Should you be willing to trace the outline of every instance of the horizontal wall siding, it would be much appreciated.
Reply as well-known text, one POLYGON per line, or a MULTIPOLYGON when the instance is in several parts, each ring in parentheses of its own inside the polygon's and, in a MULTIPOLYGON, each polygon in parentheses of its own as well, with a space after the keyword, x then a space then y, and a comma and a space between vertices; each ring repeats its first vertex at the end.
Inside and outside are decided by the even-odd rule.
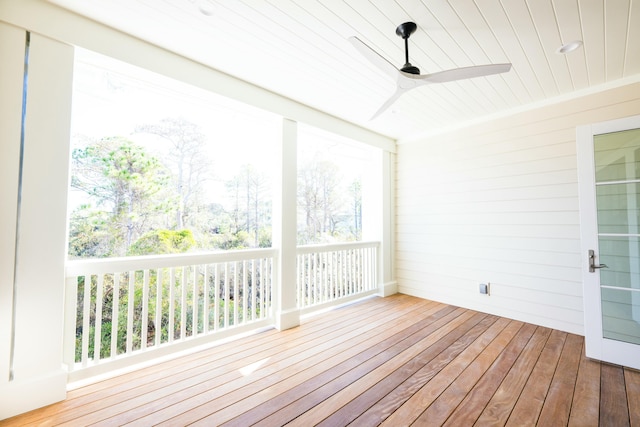
POLYGON ((583 318, 580 240, 576 146, 576 126, 640 114, 640 84, 636 83, 567 101, 418 141, 399 145, 396 160, 396 275, 400 292, 487 312, 579 334, 583 334, 583 318), (490 282, 490 297, 479 294, 479 284, 490 282))

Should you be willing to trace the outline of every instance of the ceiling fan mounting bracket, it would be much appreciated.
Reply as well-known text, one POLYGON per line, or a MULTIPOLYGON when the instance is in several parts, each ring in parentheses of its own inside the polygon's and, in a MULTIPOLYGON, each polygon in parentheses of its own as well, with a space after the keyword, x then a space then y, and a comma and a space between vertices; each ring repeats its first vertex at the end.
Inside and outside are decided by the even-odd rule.
POLYGON ((396 34, 402 38, 404 39, 408 39, 416 30, 417 29, 417 25, 413 22, 407 22, 400 24, 396 29, 396 34))

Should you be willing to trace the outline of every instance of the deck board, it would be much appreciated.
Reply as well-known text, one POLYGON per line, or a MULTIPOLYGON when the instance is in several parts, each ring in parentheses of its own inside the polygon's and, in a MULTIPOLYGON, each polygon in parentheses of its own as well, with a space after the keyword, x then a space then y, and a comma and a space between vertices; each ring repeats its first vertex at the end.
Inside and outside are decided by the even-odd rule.
MULTIPOLYGON (((187 394, 187 398, 177 404, 172 401, 165 401, 161 408, 155 412, 151 410, 157 408, 141 408, 140 413, 147 414, 131 425, 142 425, 157 424, 166 421, 168 425, 178 425, 195 422, 212 413, 216 414, 230 406, 240 402, 241 407, 246 410, 248 403, 243 401, 250 398, 258 391, 276 386, 287 378, 288 388, 293 386, 297 373, 303 382, 305 377, 316 370, 321 371, 327 366, 318 364, 332 351, 345 357, 353 354, 379 336, 377 328, 386 323, 399 327, 404 324, 409 325, 407 319, 412 312, 416 318, 420 313, 438 309, 450 309, 442 305, 430 304, 425 303, 396 306, 397 313, 392 316, 382 314, 369 316, 365 311, 359 318, 351 319, 355 327, 341 333, 341 329, 334 331, 330 328, 318 332, 319 338, 303 343, 293 336, 287 343, 287 347, 278 352, 262 352, 254 363, 264 361, 259 370, 250 375, 245 376, 235 373, 235 380, 221 386, 213 393, 206 387, 187 394)), ((125 415, 122 420, 127 422, 130 414, 125 415)), ((239 366, 249 366, 241 362, 239 366)))
POLYGON ((469 426, 474 424, 501 383, 513 366, 518 357, 531 338, 536 328, 534 325, 528 324, 523 326, 515 337, 503 350, 492 365, 482 374, 482 378, 478 381, 470 392, 466 394, 462 401, 443 425, 453 427, 466 425, 469 426))
MULTIPOLYGON (((393 426, 408 425, 415 421, 433 402, 475 359, 492 340, 511 322, 507 319, 499 319, 452 361, 448 365, 425 383, 420 376, 416 376, 414 380, 405 385, 399 392, 408 397, 403 404, 399 407, 385 419, 382 425, 393 426)), ((424 369, 429 370, 428 366, 424 369)))
POLYGON ((568 423, 576 382, 582 347, 582 338, 575 335, 568 335, 565 342, 555 373, 546 396, 538 422, 543 425, 552 425, 550 424, 565 425, 568 423))
POLYGON ((507 422, 507 426, 519 427, 536 425, 540 413, 543 406, 548 389, 551 382, 566 339, 567 333, 553 330, 536 364, 531 373, 523 391, 520 396, 507 422))
POLYGON ((630 421, 624 376, 624 372, 622 367, 603 364, 601 368, 601 388, 600 411, 600 424, 621 427, 630 426, 630 421))
MULTIPOLYGON (((393 384, 395 388, 386 392, 383 397, 355 420, 354 424, 359 425, 376 425, 383 421, 415 393, 422 385, 426 384, 435 376, 446 367, 483 333, 497 321, 497 317, 489 316, 482 321, 436 357, 424 364, 415 372, 410 372, 406 379, 397 378, 403 382, 397 385, 393 384)), ((385 383, 389 380, 385 379, 385 383)), ((385 387, 389 385, 384 384, 385 387)))
MULTIPOLYGON (((344 402, 341 395, 351 396, 348 389, 340 393, 342 394, 334 397, 331 391, 335 386, 328 389, 321 390, 309 399, 304 399, 303 405, 309 408, 302 413, 298 410, 299 413, 293 415, 300 416, 291 425, 303 425, 316 424, 324 419, 327 414, 331 414, 343 406, 344 402)), ((467 328, 479 321, 482 315, 478 314, 472 316, 470 312, 464 313, 456 311, 458 317, 435 331, 432 341, 434 345, 439 345, 442 349, 452 342, 451 333, 459 333, 463 328, 467 328)), ((392 349, 388 352, 383 353, 371 361, 359 366, 356 371, 352 373, 350 384, 359 377, 358 373, 366 373, 370 372, 370 368, 375 368, 381 365, 384 361, 390 357, 395 357, 409 346, 403 345, 392 349)), ((410 345, 415 342, 415 338, 409 342, 401 343, 410 345)), ((435 328, 431 326, 427 332, 432 332, 435 328)), ((265 425, 269 425, 268 421, 265 425)))
POLYGON ((587 359, 584 352, 584 340, 580 336, 404 295, 396 295, 388 298, 373 298, 304 319, 300 327, 281 332, 269 330, 140 369, 69 391, 65 401, 0 422, 0 426, 117 425, 207 425, 246 426, 251 425, 330 426, 479 425, 569 425, 573 426, 620 425, 640 426, 640 372, 587 359))
POLYGON ((468 394, 476 383, 488 369, 523 326, 521 322, 512 321, 494 340, 489 343, 473 362, 468 365, 465 369, 430 406, 418 417, 417 422, 422 425, 432 424, 437 425, 442 425, 468 394))
POLYGON ((586 358, 585 353, 585 347, 583 342, 582 346, 580 362, 578 370, 572 407, 568 426, 574 427, 584 427, 597 426, 599 422, 600 376, 601 363, 586 358))
POLYGON ((640 371, 625 370, 625 381, 627 396, 627 400, 629 407, 630 425, 633 427, 640 427, 640 371))
POLYGON ((552 331, 553 330, 547 328, 537 327, 533 335, 504 379, 483 410, 475 424, 479 426, 494 425, 505 425, 522 392, 537 361, 552 331))
POLYGON ((320 402, 310 411, 306 412, 292 425, 310 423, 324 425, 345 425, 386 394, 385 389, 393 387, 394 383, 400 383, 407 377, 441 353, 446 351, 450 351, 456 340, 482 322, 486 315, 478 313, 470 317, 460 316, 456 320, 462 323, 450 322, 445 328, 441 328, 416 345, 410 344, 415 348, 425 348, 422 352, 409 360, 399 354, 393 357, 387 367, 391 369, 395 367, 405 368, 401 371, 395 370, 396 375, 390 375, 382 371, 377 375, 370 375, 364 376, 339 392, 320 402), (351 396, 357 396, 352 401, 348 401, 351 396), (332 415, 326 418, 326 414, 332 415))
MULTIPOLYGON (((379 377, 373 378, 369 383, 363 382, 359 390, 353 390, 356 396, 353 400, 325 419, 322 424, 329 426, 334 425, 344 425, 358 418, 357 424, 363 425, 379 423, 379 419, 368 420, 361 416, 366 412, 377 414, 379 410, 373 408, 399 386, 426 366, 430 366, 430 372, 426 375, 431 378, 435 373, 442 369, 492 324, 497 320, 494 316, 484 316, 484 318, 462 335, 456 334, 450 334, 438 341, 438 345, 429 346, 415 356, 410 355, 410 359, 396 360, 403 365, 398 367, 397 363, 391 364, 390 368, 397 368, 392 373, 381 372, 379 377)), ((417 380, 422 383, 426 383, 427 379, 424 375, 417 380)), ((389 411, 391 407, 387 401, 385 410, 389 411)))
MULTIPOLYGON (((246 410, 244 399, 248 398, 263 390, 269 390, 275 384, 287 379, 286 388, 296 387, 296 380, 303 380, 301 387, 314 389, 327 382, 333 380, 344 372, 354 368, 366 361, 383 349, 401 339, 402 334, 393 332, 405 331, 401 328, 416 329, 422 327, 421 315, 432 312, 424 305, 422 313, 414 313, 399 320, 397 324, 392 323, 390 318, 386 320, 386 324, 397 327, 381 333, 377 328, 383 326, 370 323, 366 326, 370 329, 367 341, 358 346, 358 340, 344 333, 334 339, 343 341, 351 351, 347 353, 343 348, 332 346, 325 348, 314 348, 309 351, 315 354, 312 360, 306 360, 303 366, 292 365, 288 359, 288 368, 280 370, 284 377, 280 377, 272 375, 266 376, 262 382, 238 389, 224 395, 216 401, 208 401, 188 412, 180 414, 167 421, 166 425, 181 425, 202 420, 207 423, 206 417, 215 412, 216 422, 221 424, 226 418, 221 414, 230 403, 237 402, 246 410), (291 377, 296 371, 301 375, 291 382, 291 377), (315 372, 319 372, 316 376, 308 377, 315 372), (239 395, 243 397, 236 400, 239 395)), ((435 315, 441 315, 453 311, 452 307, 438 306, 435 315)), ((247 379, 248 382, 254 383, 255 377, 247 379)), ((295 395, 299 396, 301 392, 298 386, 295 395)), ((420 307, 413 311, 419 311, 420 307)))

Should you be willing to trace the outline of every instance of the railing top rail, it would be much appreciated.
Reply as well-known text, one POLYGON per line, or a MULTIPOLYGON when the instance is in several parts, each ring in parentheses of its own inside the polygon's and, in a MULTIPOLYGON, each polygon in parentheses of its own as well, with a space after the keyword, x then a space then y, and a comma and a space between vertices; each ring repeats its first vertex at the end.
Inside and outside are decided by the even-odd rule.
POLYGON ((158 255, 125 257, 75 260, 66 261, 66 277, 72 277, 90 274, 100 274, 142 270, 158 268, 179 267, 183 266, 230 262, 273 257, 277 256, 277 250, 273 248, 225 251, 216 251, 180 254, 158 255))
MULTIPOLYGON (((100 274, 142 270, 158 268, 165 268, 225 262, 230 262, 277 256, 277 249, 273 248, 226 251, 216 251, 180 254, 159 255, 90 259, 74 260, 66 261, 66 277, 72 277, 90 274, 100 274)), ((381 242, 373 241, 359 241, 342 243, 306 245, 297 247, 297 254, 338 251, 351 249, 372 248, 378 248, 381 242)))
POLYGON ((297 248, 297 254, 304 254, 320 252, 327 252, 351 249, 372 248, 376 248, 380 246, 380 242, 376 241, 360 241, 356 242, 351 242, 328 244, 319 244, 299 246, 297 248))

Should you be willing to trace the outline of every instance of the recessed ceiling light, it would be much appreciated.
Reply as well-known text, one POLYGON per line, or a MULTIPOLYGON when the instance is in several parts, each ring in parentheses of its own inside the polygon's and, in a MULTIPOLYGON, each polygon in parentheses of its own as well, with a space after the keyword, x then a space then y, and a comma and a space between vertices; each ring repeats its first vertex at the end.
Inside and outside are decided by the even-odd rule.
POLYGON ((561 54, 567 54, 574 51, 580 47, 582 46, 583 42, 580 40, 577 40, 570 42, 563 45, 557 49, 556 53, 561 54))
POLYGON ((214 4, 212 2, 207 0, 204 0, 199 2, 199 10, 202 14, 207 16, 211 16, 214 14, 215 8, 214 4))

